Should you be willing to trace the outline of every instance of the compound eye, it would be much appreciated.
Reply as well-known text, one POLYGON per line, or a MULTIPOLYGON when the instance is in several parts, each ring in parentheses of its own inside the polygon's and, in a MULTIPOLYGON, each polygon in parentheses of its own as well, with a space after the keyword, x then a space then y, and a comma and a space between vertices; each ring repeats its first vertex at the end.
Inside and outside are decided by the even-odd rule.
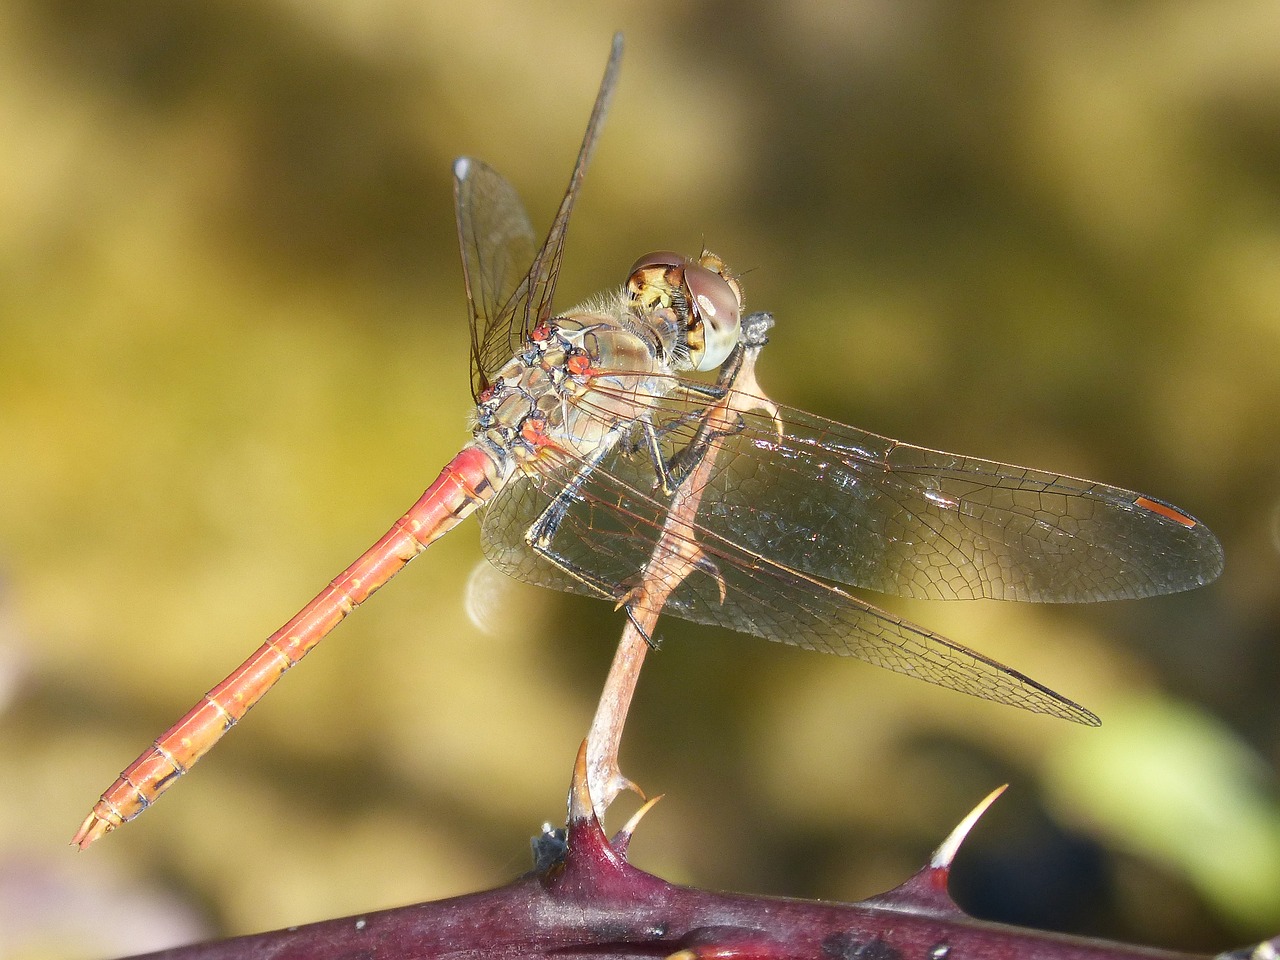
MULTIPOLYGON (((684 270, 684 282, 689 295, 690 317, 686 338, 689 349, 690 361, 697 371, 708 371, 717 368, 727 359, 740 338, 740 295, 735 285, 718 271, 698 263, 686 263, 684 270)), ((717 261, 713 261, 713 266, 723 266, 717 261)))
POLYGON ((686 257, 672 251, 656 251, 640 257, 634 264, 629 272, 628 276, 632 277, 637 273, 643 271, 647 272, 658 267, 662 272, 674 268, 682 267, 688 262, 686 257))

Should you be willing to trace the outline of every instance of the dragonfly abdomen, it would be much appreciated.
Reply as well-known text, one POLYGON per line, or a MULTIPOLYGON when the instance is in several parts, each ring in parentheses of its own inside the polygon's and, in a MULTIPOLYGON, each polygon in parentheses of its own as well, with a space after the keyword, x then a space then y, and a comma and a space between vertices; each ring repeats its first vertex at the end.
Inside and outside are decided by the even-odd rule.
POLYGON ((94 807, 71 842, 82 848, 116 827, 135 818, 218 742, 278 680, 351 612, 432 543, 495 494, 510 472, 508 466, 478 446, 468 445, 450 462, 414 505, 372 546, 220 683, 123 771, 94 807))

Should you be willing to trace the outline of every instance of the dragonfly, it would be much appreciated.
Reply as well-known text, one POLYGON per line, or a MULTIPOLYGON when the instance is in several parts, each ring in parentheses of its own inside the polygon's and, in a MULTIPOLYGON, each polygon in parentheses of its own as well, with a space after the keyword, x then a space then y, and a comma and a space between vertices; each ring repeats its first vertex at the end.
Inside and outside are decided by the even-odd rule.
POLYGON ((91 810, 72 842, 82 848, 141 813, 186 772, 337 624, 440 536, 479 509, 485 555, 501 570, 527 582, 602 598, 628 609, 639 576, 662 578, 655 547, 663 537, 683 538, 682 563, 663 593, 662 613, 866 662, 981 698, 1087 724, 1099 723, 1090 711, 1019 672, 850 594, 845 586, 916 598, 1084 602, 1143 597, 1195 588, 1218 577, 1223 553, 1213 533, 1187 512, 1155 497, 1088 480, 906 444, 758 398, 732 404, 732 416, 709 417, 735 386, 732 377, 708 378, 741 355, 744 326, 741 284, 722 260, 706 252, 690 258, 662 250, 639 258, 622 287, 557 315, 552 307, 569 222, 617 80, 623 45, 615 41, 565 194, 541 246, 514 187, 485 162, 463 157, 453 167, 456 217, 469 313, 472 390, 476 408, 472 437, 410 509, 376 542, 125 769, 91 810), (676 496, 698 507, 674 530, 668 522, 676 496))

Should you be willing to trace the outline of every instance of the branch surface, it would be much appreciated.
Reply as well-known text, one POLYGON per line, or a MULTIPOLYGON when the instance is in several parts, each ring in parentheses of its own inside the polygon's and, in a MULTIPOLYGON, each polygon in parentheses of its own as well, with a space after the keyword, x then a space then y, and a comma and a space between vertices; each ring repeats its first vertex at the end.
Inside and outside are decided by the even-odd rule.
MULTIPOLYGON (((441 958, 507 960, 518 958, 671 958, 678 960, 782 960, 787 957, 831 960, 1188 960, 1194 955, 1012 927, 978 920, 962 912, 946 892, 951 856, 985 804, 963 822, 923 869, 893 891, 853 904, 717 893, 672 884, 630 865, 625 857, 636 819, 610 840, 595 815, 588 788, 584 745, 576 763, 567 831, 547 831, 533 842, 540 867, 500 888, 450 899, 150 954, 170 960, 319 960, 441 958)), ((1277 960, 1280 939, 1220 956, 1219 960, 1277 960)))

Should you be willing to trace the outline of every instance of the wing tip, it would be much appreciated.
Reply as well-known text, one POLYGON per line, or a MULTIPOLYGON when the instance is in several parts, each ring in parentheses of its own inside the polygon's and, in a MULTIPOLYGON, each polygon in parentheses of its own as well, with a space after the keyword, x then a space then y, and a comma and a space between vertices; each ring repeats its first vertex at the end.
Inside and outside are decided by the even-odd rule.
POLYGON ((1133 498, 1133 506, 1184 528, 1194 539, 1196 564, 1187 568, 1187 577, 1169 584, 1155 593, 1176 592, 1200 587, 1216 581, 1223 572, 1225 564, 1225 554, 1220 541, 1204 523, 1175 505, 1157 498, 1139 494, 1133 498))

